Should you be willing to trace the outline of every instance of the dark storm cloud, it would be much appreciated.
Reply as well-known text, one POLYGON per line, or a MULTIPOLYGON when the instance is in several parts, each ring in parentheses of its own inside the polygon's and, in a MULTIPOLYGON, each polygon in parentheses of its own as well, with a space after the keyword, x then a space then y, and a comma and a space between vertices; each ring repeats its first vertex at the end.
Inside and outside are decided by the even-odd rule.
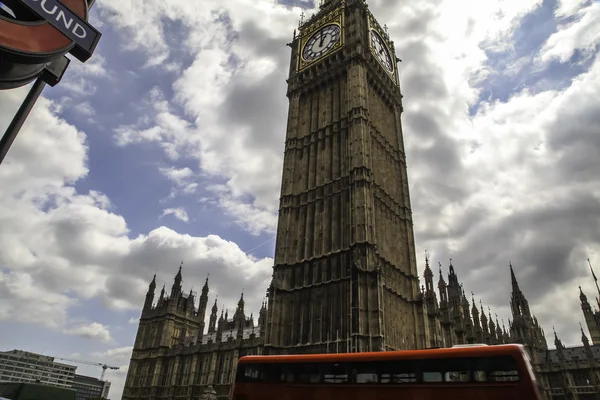
MULTIPOLYGON (((585 259, 579 249, 581 245, 600 242, 600 201, 595 197, 585 193, 574 191, 562 198, 557 198, 546 204, 524 209, 500 220, 488 220, 478 228, 471 215, 466 215, 461 223, 472 228, 463 238, 464 242, 454 258, 464 272, 462 274, 469 286, 485 290, 491 290, 490 282, 505 282, 503 291, 495 291, 502 297, 493 299, 499 304, 508 301, 509 291, 506 266, 512 262, 519 276, 519 282, 528 288, 526 295, 533 304, 562 284, 587 273, 583 263, 585 259), (487 267, 483 274, 472 272, 487 267)), ((462 235, 455 235, 460 239, 462 235)))
MULTIPOLYGON (((435 28, 436 8, 415 6, 405 20, 395 22, 391 31, 399 58, 404 61, 399 65, 405 110, 403 116, 417 249, 420 254, 426 247, 433 256, 432 265, 441 260, 446 277, 448 260, 452 258, 460 279, 464 280, 466 289, 474 291, 488 305, 506 311, 510 295, 509 260, 513 263, 521 286, 533 306, 541 305, 542 297, 578 277, 586 278, 584 247, 600 243, 600 200, 588 190, 571 185, 574 181, 589 182, 599 177, 600 111, 596 102, 589 100, 600 95, 589 88, 587 93, 574 96, 544 128, 550 153, 538 164, 531 157, 528 149, 522 148, 509 158, 513 164, 488 171, 488 176, 477 170, 477 164, 465 169, 462 158, 470 143, 457 140, 457 116, 464 115, 469 104, 456 93, 451 93, 444 80, 445 66, 429 44, 421 39, 436 40, 435 28), (519 170, 531 172, 525 175, 531 182, 514 181, 516 186, 529 185, 531 192, 540 192, 539 201, 531 204, 520 204, 512 213, 498 212, 502 199, 489 196, 489 204, 472 200, 505 170, 519 170)), ((535 43, 520 42, 517 46, 520 52, 539 47, 553 31, 548 11, 537 8, 526 21, 535 32, 535 43), (534 26, 534 22, 544 20, 544 28, 534 26)), ((522 76, 502 80, 494 74, 494 63, 487 65, 508 99, 522 81, 522 76)), ((391 12, 405 2, 381 1, 372 7, 375 14, 391 12)), ((527 37, 527 26, 521 26, 515 35, 522 39, 527 37)), ((552 78, 542 72, 536 73, 536 80, 552 78)), ((511 54, 510 65, 524 54, 511 54)), ((421 253, 417 260, 422 268, 424 259, 421 253)), ((544 314, 546 322, 552 320, 551 315, 544 314)), ((573 295, 576 303, 577 289, 575 285, 573 295)), ((581 70, 571 70, 571 76, 581 70)), ((558 326, 561 321, 552 321, 558 326)))
POLYGON ((546 175, 555 182, 567 180, 580 182, 597 181, 600 175, 600 103, 590 100, 600 98, 600 89, 591 87, 585 89, 584 93, 572 95, 572 104, 567 108, 560 108, 556 120, 562 122, 549 126, 546 136, 549 148, 559 157, 557 163, 551 171, 546 171, 546 175))

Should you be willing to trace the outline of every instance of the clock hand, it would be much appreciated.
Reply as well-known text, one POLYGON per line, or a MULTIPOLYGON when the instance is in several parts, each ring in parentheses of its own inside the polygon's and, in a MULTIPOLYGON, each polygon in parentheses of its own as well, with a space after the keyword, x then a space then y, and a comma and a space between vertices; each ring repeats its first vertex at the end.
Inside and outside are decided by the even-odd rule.
POLYGON ((324 40, 324 36, 323 31, 321 31, 320 40, 319 47, 322 47, 324 40))

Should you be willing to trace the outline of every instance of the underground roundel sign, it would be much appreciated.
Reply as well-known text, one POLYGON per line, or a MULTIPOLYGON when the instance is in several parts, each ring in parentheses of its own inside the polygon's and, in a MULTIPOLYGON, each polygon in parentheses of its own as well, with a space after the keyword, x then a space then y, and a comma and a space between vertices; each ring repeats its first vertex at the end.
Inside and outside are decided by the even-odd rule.
POLYGON ((0 87, 9 80, 24 82, 41 71, 46 64, 65 54, 70 53, 79 60, 83 62, 90 58, 100 38, 101 34, 87 22, 88 16, 88 5, 87 0, 0 0, 0 87))

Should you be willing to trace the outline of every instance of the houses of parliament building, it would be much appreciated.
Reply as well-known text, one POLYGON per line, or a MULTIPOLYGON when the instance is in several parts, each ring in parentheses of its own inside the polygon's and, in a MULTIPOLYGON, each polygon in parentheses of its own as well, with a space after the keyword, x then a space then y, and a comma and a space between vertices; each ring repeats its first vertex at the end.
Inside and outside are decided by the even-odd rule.
POLYGON ((506 326, 472 298, 468 299, 451 262, 444 277, 440 266, 436 289, 433 269, 425 259, 424 286, 420 286, 415 251, 412 216, 401 117, 403 109, 394 43, 372 14, 365 0, 323 0, 317 13, 302 23, 293 36, 287 94, 289 105, 273 275, 256 322, 246 309, 242 295, 232 316, 209 304, 209 281, 205 283, 198 300, 193 292, 184 295, 181 266, 169 294, 163 288, 157 299, 155 278, 150 284, 143 307, 123 395, 123 400, 198 399, 207 387, 215 388, 219 399, 227 399, 235 375, 237 360, 244 355, 382 351, 444 347, 467 343, 522 343, 528 348, 544 394, 549 399, 596 399, 600 394, 600 314, 596 314, 583 293, 579 295, 592 341, 582 332, 582 347, 565 348, 555 333, 555 349, 549 351, 543 331, 533 314, 510 266, 512 320, 506 326))

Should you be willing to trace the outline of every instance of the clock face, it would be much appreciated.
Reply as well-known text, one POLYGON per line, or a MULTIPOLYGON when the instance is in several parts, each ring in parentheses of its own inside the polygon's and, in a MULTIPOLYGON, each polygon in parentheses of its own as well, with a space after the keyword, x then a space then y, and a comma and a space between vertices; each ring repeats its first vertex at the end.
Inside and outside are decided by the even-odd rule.
POLYGON ((390 72, 394 72, 394 67, 391 56, 380 35, 376 31, 372 30, 371 33, 371 46, 374 53, 376 57, 383 67, 390 72))
POLYGON ((339 25, 335 24, 331 24, 323 27, 313 34, 313 35, 306 43, 302 52, 302 58, 307 61, 312 61, 321 57, 333 49, 335 45, 339 43, 341 35, 341 29, 339 25))

